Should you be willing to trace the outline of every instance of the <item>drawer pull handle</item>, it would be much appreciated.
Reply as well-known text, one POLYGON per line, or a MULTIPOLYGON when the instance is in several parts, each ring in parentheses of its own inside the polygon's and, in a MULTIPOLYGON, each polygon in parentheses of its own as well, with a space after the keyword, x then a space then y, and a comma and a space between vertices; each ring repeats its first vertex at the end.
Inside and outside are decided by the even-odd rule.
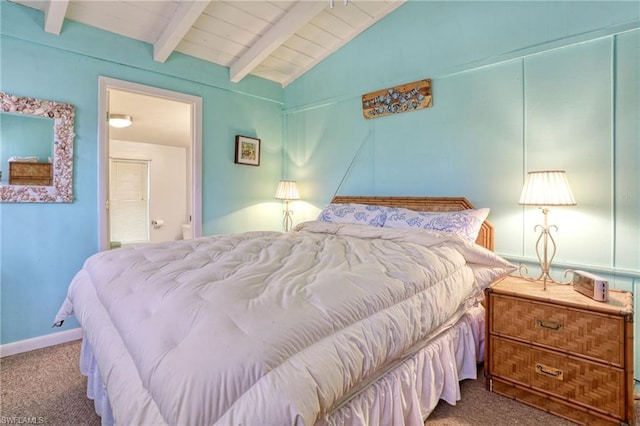
POLYGON ((536 371, 537 373, 545 375, 562 381, 563 379, 563 371, 555 368, 550 367, 537 363, 535 365, 536 371))
POLYGON ((539 319, 536 319, 535 322, 538 327, 554 331, 558 331, 562 328, 563 324, 558 322, 552 321, 547 321, 539 319))

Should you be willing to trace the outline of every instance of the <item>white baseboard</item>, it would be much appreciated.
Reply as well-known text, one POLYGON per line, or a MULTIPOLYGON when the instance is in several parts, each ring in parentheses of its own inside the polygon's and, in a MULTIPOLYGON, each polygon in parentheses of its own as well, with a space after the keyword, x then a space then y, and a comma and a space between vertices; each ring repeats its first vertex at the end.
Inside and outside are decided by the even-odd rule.
POLYGON ((0 357, 4 357, 42 348, 81 339, 83 335, 82 328, 73 329, 38 337, 10 343, 6 344, 0 345, 0 357))

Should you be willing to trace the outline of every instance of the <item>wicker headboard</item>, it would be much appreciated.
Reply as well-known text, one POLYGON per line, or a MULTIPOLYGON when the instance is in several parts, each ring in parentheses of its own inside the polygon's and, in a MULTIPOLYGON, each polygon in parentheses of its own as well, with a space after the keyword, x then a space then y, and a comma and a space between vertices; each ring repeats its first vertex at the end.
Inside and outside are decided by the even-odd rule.
MULTIPOLYGON (((417 211, 456 211, 475 208, 466 198, 460 197, 387 197, 377 196, 373 197, 359 196, 335 196, 331 203, 354 203, 370 205, 376 205, 406 208, 417 211)), ((486 220, 482 225, 476 243, 492 251, 494 248, 494 227, 486 220)))

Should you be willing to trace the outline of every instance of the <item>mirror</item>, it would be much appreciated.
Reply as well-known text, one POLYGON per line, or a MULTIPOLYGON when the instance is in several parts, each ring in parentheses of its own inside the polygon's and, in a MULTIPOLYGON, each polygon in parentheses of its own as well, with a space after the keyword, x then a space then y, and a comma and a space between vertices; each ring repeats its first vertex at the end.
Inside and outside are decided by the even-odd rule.
MULTIPOLYGON (((23 184, 32 185, 37 184, 38 178, 32 181, 24 178, 16 178, 16 171, 26 164, 20 164, 18 168, 12 167, 8 162, 17 163, 33 162, 42 163, 50 163, 43 170, 50 171, 50 164, 52 159, 54 119, 49 118, 19 114, 0 112, 0 184, 9 184, 9 170, 13 170, 13 183, 22 180, 23 184)), ((47 185, 53 185, 49 178, 49 182, 40 184, 47 185)))
POLYGON ((12 95, 0 91, 0 110, 2 123, 0 156, 2 175, 0 189, 0 202, 73 202, 72 176, 73 160, 74 121, 75 113, 73 105, 12 95), (10 168, 9 158, 15 160, 10 168))

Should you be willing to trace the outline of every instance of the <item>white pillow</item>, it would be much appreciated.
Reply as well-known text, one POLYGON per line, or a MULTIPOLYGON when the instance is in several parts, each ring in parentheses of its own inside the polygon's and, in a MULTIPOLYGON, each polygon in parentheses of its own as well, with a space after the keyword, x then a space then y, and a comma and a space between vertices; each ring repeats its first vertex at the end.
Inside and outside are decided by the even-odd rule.
POLYGON ((459 211, 443 212, 422 212, 401 208, 388 209, 388 215, 383 227, 390 228, 418 228, 437 231, 453 233, 457 234, 471 241, 476 240, 482 224, 490 212, 490 208, 472 209, 459 211))
POLYGON ((382 227, 387 217, 387 208, 381 206, 357 204, 353 203, 342 204, 336 203, 331 203, 319 214, 318 221, 340 224, 341 223, 360 224, 372 226, 382 227))

